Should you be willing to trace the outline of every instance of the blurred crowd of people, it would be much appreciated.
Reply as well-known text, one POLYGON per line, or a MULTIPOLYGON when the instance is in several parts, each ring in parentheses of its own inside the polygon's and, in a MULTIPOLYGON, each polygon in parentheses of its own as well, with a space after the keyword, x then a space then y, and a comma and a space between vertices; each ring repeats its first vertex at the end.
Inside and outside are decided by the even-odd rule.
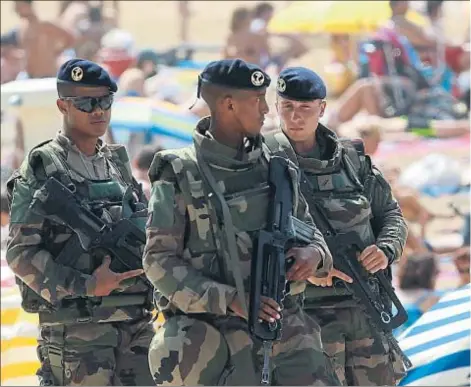
MULTIPOLYGON (((348 84, 335 101, 329 104, 324 124, 344 136, 359 136, 364 140, 366 153, 373 158, 382 140, 403 141, 423 136, 415 130, 427 128, 426 136, 449 137, 469 134, 470 63, 469 34, 458 44, 445 40, 441 22, 443 1, 426 1, 426 11, 430 21, 429 27, 417 26, 406 18, 409 1, 390 1, 392 16, 388 24, 358 44, 350 35, 332 35, 332 44, 340 50, 336 58, 351 72, 348 84)), ((41 20, 37 13, 37 1, 13 1, 20 23, 17 28, 1 36, 1 84, 19 79, 55 77, 58 67, 69 58, 78 56, 104 65, 119 83, 119 95, 152 98, 174 103, 188 113, 189 100, 194 101, 194 96, 185 93, 178 81, 167 74, 162 63, 176 63, 176 51, 159 52, 154 49, 138 49, 131 33, 119 27, 119 1, 61 1, 56 21, 41 20)), ((437 250, 427 240, 426 228, 432 220, 449 214, 433 214, 422 205, 419 193, 398 183, 398 170, 391 168, 385 171, 408 222, 419 225, 419 233, 411 227, 404 256, 396 271, 401 299, 411 305, 409 312, 412 321, 430 307, 438 298, 435 288, 440 256, 452 257, 461 284, 469 283, 469 211, 464 215, 463 245, 437 250)), ((275 11, 273 4, 265 2, 256 4, 249 3, 235 9, 230 20, 229 33, 220 54, 225 58, 241 58, 277 73, 289 62, 295 62, 310 50, 307 39, 299 34, 273 34, 267 29, 275 11), (284 40, 284 50, 274 50, 271 42, 274 38, 284 40)), ((141 148, 134 158, 133 165, 137 179, 142 182, 144 190, 149 195, 147 172, 158 145, 149 145, 141 148)), ((190 11, 188 1, 177 2, 180 19, 180 40, 188 44, 190 11)), ((201 117, 209 114, 203 100, 197 100, 190 113, 201 117)), ((2 243, 8 221, 8 210, 2 188, 2 243)), ((271 120, 267 120, 265 131, 278 127, 276 112, 272 108, 271 120)), ((16 127, 20 139, 23 135, 20 122, 16 127)), ((23 152, 20 140, 16 150, 23 152)))

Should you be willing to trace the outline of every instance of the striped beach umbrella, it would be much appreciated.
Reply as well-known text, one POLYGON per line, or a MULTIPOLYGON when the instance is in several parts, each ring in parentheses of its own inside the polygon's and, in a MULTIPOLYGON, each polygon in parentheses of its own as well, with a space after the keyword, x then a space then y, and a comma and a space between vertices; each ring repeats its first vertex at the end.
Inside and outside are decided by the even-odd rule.
POLYGON ((456 290, 446 293, 435 306, 427 312, 412 326, 399 337, 400 346, 413 363, 413 367, 401 381, 399 385, 408 386, 470 386, 470 356, 471 302, 471 288, 469 284, 456 290))

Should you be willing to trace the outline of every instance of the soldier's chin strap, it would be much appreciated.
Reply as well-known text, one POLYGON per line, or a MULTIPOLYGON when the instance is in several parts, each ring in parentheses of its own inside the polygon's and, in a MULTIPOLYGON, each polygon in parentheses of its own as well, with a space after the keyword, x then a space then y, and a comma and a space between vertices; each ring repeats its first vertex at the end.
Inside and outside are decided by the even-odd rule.
POLYGON ((199 98, 200 98, 201 94, 202 79, 200 75, 198 76, 197 93, 195 100, 191 106, 190 105, 189 110, 192 110, 193 108, 197 103, 199 98))
POLYGON ((224 234, 229 255, 229 259, 235 282, 238 297, 245 316, 248 316, 248 311, 245 294, 245 290, 240 265, 240 260, 236 240, 236 234, 229 208, 223 195, 206 162, 201 155, 200 151, 196 148, 196 157, 203 177, 211 188, 219 204, 222 216, 222 224, 224 224, 225 231, 221 234, 224 234))

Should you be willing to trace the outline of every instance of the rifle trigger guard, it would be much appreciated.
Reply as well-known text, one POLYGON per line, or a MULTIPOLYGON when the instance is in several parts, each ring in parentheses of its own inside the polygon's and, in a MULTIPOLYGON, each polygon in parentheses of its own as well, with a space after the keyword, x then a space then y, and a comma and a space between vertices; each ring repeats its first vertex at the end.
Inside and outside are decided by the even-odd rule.
POLYGON ((391 317, 387 312, 383 311, 381 313, 381 317, 382 321, 386 324, 390 323, 391 319, 391 317))
POLYGON ((278 328, 278 324, 275 320, 275 322, 269 322, 268 324, 269 330, 273 332, 274 331, 278 328))

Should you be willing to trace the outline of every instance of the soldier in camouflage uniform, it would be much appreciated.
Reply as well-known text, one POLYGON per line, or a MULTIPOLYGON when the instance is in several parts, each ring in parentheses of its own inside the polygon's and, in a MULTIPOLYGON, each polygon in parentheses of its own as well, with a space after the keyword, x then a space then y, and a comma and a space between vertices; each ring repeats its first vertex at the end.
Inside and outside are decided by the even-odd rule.
MULTIPOLYGON (((282 130, 266 135, 266 143, 272 152, 289 158, 302 169, 301 188, 314 220, 320 219, 315 212, 323 211, 323 217, 337 233, 356 233, 364 243, 363 249, 358 258, 370 274, 385 269, 401 256, 407 233, 407 229, 400 208, 392 195, 390 187, 376 167, 372 165, 370 159, 362 152, 361 143, 340 139, 334 133, 318 122, 325 109, 326 88, 319 76, 307 68, 287 68, 280 73, 277 83, 277 110, 280 117, 282 130)), ((352 280, 346 274, 334 269, 326 279, 312 279, 313 285, 308 285, 305 294, 305 310, 320 323, 324 348, 333 359, 338 376, 344 385, 394 385, 404 369, 399 357, 390 347, 385 337, 373 329, 349 291, 343 284, 352 280), (332 287, 333 277, 337 277, 334 283, 340 285, 332 287)), ((317 225, 326 236, 332 230, 323 228, 317 221, 317 225)), ((334 252, 335 246, 328 246, 334 252)), ((328 245, 332 239, 326 238, 328 245)))
MULTIPOLYGON (((262 147, 260 132, 268 107, 264 96, 271 79, 258 67, 238 59, 211 62, 199 77, 198 92, 210 107, 211 115, 198 123, 194 135, 194 145, 184 149, 158 152, 148 173, 152 184, 146 244, 143 261, 146 274, 159 292, 158 304, 167 321, 153 339, 149 352, 151 372, 157 385, 259 385, 261 378, 261 343, 251 337, 248 331, 246 308, 254 236, 265 227, 269 199, 268 166, 262 147)), ((339 385, 328 359, 321 349, 320 334, 317 324, 302 311, 296 299, 304 287, 303 281, 311 275, 326 276, 331 268, 331 257, 317 228, 312 244, 304 248, 294 248, 286 254, 296 259, 286 277, 297 282, 284 302, 282 339, 274 345, 272 355, 272 379, 276 385, 339 385)), ((259 318, 269 322, 281 318, 280 306, 271 299, 263 298, 259 318)), ((294 214, 300 219, 312 224, 305 202, 296 187, 294 214)), ((290 169, 293 178, 297 178, 297 170, 293 165, 290 169)))
MULTIPOLYGON (((32 211, 30 205, 47 178, 54 177, 70 189, 75 188, 75 193, 80 202, 107 223, 128 217, 144 231, 147 214, 146 202, 139 187, 131 174, 130 164, 125 148, 119 145, 106 145, 99 139, 106 131, 109 124, 113 95, 118 88, 106 71, 95 63, 73 58, 59 69, 57 84, 59 98, 56 104, 64 117, 63 131, 54 138, 35 147, 8 183, 11 209, 11 219, 6 260, 17 277, 23 299, 22 306, 26 311, 39 314, 40 331, 38 353, 41 367, 38 371, 41 385, 149 385, 153 383, 147 363, 148 347, 155 332, 151 323, 152 289, 144 280, 142 269, 130 271, 126 266, 114 273, 110 268, 113 258, 100 253, 82 254, 69 266, 54 261, 74 233, 66 226, 52 221, 32 211)), ((137 257, 144 250, 142 246, 137 251, 137 257)))

